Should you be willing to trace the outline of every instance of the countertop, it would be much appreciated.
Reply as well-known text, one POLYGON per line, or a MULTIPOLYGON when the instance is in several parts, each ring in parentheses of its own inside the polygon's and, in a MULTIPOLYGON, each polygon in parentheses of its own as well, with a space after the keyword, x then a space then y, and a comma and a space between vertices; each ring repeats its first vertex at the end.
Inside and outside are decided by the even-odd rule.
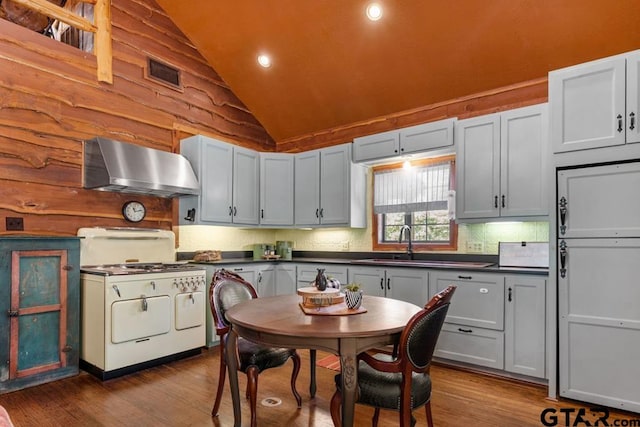
MULTIPOLYGON (((339 264, 347 266, 358 266, 388 268, 426 268, 440 270, 473 271, 490 273, 515 274, 527 274, 544 276, 548 276, 548 268, 505 267, 501 266, 497 263, 497 256, 481 256, 474 259, 468 255, 460 257, 461 265, 434 266, 430 265, 427 266, 410 263, 406 265, 397 263, 397 260, 390 258, 388 263, 378 255, 365 258, 346 258, 342 252, 339 258, 325 257, 294 256, 291 260, 285 260, 281 259, 271 260, 263 259, 255 260, 251 257, 233 257, 225 258, 223 253, 223 258, 218 261, 203 262, 189 261, 198 264, 210 265, 251 264, 280 263, 301 263, 324 264, 339 264), (464 262, 487 262, 492 264, 485 267, 465 267, 464 262), (375 264, 361 262, 365 259, 372 259, 374 258, 378 260, 375 264)), ((450 256, 445 261, 450 263, 454 263, 458 261, 450 256)), ((189 260, 183 256, 182 260, 189 260)), ((432 259, 428 261, 434 261, 437 259, 432 259)))

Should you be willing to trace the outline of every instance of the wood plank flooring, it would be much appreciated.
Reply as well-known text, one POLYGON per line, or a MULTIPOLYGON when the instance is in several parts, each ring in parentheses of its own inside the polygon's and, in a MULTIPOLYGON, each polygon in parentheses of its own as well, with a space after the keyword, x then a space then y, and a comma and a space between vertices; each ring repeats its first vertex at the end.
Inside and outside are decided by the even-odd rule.
MULTIPOLYGON (((216 388, 219 358, 217 348, 212 348, 197 356, 103 382, 84 372, 75 377, 0 395, 0 404, 7 409, 16 427, 78 426, 233 426, 233 415, 230 396, 224 395, 219 417, 211 417, 210 413, 216 388)), ((542 426, 540 415, 545 408, 586 409, 586 420, 595 420, 588 409, 592 405, 566 400, 558 402, 546 400, 546 388, 441 366, 433 366, 432 373, 434 388, 432 398, 434 422, 437 427, 458 426, 542 426)), ((302 409, 298 409, 289 388, 291 361, 283 367, 266 371, 260 374, 258 392, 258 425, 268 427, 319 427, 332 426, 329 410, 329 402, 334 390, 333 379, 335 371, 317 367, 318 390, 315 399, 309 399, 308 386, 309 382, 308 351, 300 350, 303 366, 297 384, 303 399, 302 409), (282 400, 282 404, 271 407, 261 405, 260 401, 268 397, 275 397, 282 400)), ((373 408, 356 405, 356 426, 369 426, 373 408)), ((396 412, 382 411, 379 426, 394 426, 398 424, 396 412)), ((640 414, 612 412, 608 424, 613 425, 612 419, 640 419, 640 414)), ((566 413, 557 412, 559 425, 573 425, 575 412, 571 414, 570 422, 566 424, 566 413)), ((242 402, 243 425, 248 425, 249 413, 247 402, 242 402)), ((426 425, 424 410, 414 412, 420 426, 426 425)), ((240 385, 243 391, 246 383, 244 375, 239 375, 240 385)), ((327 355, 322 352, 318 352, 318 359, 327 355)))

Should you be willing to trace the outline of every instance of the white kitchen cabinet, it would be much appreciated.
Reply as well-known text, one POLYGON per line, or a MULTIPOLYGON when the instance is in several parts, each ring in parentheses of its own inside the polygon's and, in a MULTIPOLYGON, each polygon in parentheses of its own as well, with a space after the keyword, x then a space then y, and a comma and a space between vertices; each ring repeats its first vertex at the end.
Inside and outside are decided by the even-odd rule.
POLYGON ((640 90, 638 67, 640 63, 640 51, 631 52, 549 72, 549 97, 552 145, 555 153, 612 146, 640 142, 640 131, 638 125, 638 106, 640 90))
POLYGON ((505 299, 505 370, 516 373, 545 379, 546 337, 546 312, 545 308, 546 294, 546 282, 544 278, 522 275, 510 275, 505 277, 506 294, 505 299))
MULTIPOLYGON (((637 356, 640 352, 640 311, 637 306, 640 299, 640 287, 638 283, 638 261, 640 257, 640 238, 582 238, 561 240, 565 253, 559 255, 565 259, 564 269, 558 276, 559 379, 560 396, 640 413, 640 394, 638 388, 640 377, 640 364, 637 356)), ((558 260, 559 270, 562 262, 558 260)))
POLYGON ((331 226, 366 227, 366 167, 351 163, 351 144, 344 144, 323 149, 306 152, 295 155, 294 208, 295 225, 304 227, 331 226))
POLYGON ((540 104, 489 115, 477 117, 456 122, 456 148, 457 152, 456 181, 456 215, 458 220, 472 220, 480 218, 495 218, 499 217, 518 218, 548 216, 548 203, 547 104, 540 104))
POLYGON ((180 205, 179 224, 184 225, 197 224, 220 225, 228 224, 251 225, 258 225, 259 199, 258 187, 259 177, 259 157, 257 152, 203 136, 197 135, 181 141, 181 152, 190 162, 200 184, 200 196, 180 197, 180 205))
POLYGON ((453 145, 453 131, 455 119, 447 119, 439 121, 428 123, 362 137, 354 138, 353 145, 353 162, 362 162, 396 157, 401 155, 421 153, 453 145))
POLYGON ((457 286, 434 355, 439 358, 502 370, 513 373, 540 379, 546 378, 545 362, 546 324, 546 279, 538 276, 518 275, 506 275, 490 273, 463 271, 433 271, 430 278, 430 293, 435 294, 452 284, 457 286))
POLYGON ((302 288, 312 286, 311 284, 315 279, 319 269, 324 269, 324 272, 327 277, 336 279, 343 285, 347 284, 349 268, 345 265, 330 264, 298 263, 297 266, 297 277, 296 275, 297 288, 302 288))
POLYGON ((361 283, 364 295, 383 296, 400 300, 421 306, 425 305, 429 298, 429 274, 426 269, 414 268, 384 268, 359 266, 349 268, 349 283, 361 283))
POLYGON ((280 153, 260 153, 260 224, 274 226, 292 226, 294 222, 294 156, 290 154, 280 153))
POLYGON ((434 294, 443 290, 452 284, 458 286, 452 298, 450 307, 434 353, 436 357, 498 369, 504 369, 504 276, 490 273, 479 273, 464 271, 435 271, 431 274, 430 293, 434 294))
POLYGON ((297 270, 295 264, 287 263, 280 263, 275 266, 275 278, 274 287, 275 295, 285 295, 296 294, 296 278, 297 270))

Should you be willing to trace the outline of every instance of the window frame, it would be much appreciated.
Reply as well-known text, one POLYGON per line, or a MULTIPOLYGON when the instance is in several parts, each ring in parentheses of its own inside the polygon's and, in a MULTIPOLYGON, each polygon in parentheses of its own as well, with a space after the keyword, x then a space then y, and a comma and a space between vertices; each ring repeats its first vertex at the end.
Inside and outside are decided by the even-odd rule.
MULTIPOLYGON (((412 248, 414 252, 447 251, 457 251, 458 230, 458 226, 454 220, 449 220, 449 229, 450 239, 449 243, 434 243, 412 242, 412 248)), ((380 226, 382 222, 379 218, 379 214, 373 213, 373 197, 371 203, 372 227, 372 247, 374 251, 402 251, 406 250, 407 242, 380 242, 381 232, 380 226)), ((413 167, 426 166, 433 164, 445 162, 450 162, 450 185, 451 189, 455 190, 455 165, 456 167, 455 155, 446 155, 437 157, 413 160, 411 162, 413 167)), ((379 171, 393 169, 399 169, 403 167, 404 160, 400 162, 372 167, 372 173, 379 171)), ((371 179, 371 194, 374 194, 374 184, 375 180, 371 179)))

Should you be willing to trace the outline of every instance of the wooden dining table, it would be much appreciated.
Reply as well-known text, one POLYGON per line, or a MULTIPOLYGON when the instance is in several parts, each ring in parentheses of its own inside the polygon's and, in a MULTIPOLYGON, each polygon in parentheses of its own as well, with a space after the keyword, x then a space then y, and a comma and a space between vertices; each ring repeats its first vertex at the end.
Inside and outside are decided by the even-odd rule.
MULTIPOLYGON (((239 303, 228 310, 225 315, 232 326, 225 349, 233 406, 235 427, 241 427, 241 416, 236 357, 235 350, 238 336, 266 345, 299 349, 303 348, 327 351, 339 355, 342 375, 342 426, 347 427, 353 426, 357 384, 357 355, 364 351, 394 343, 411 317, 421 309, 419 306, 395 299, 365 295, 361 307, 364 312, 347 312, 343 314, 322 314, 321 308, 316 313, 308 314, 300 307, 301 297, 297 295, 286 295, 281 296, 258 298, 239 303)), ((314 377, 312 367, 312 382, 316 381, 314 377)), ((333 389, 326 392, 333 394, 333 389)))

